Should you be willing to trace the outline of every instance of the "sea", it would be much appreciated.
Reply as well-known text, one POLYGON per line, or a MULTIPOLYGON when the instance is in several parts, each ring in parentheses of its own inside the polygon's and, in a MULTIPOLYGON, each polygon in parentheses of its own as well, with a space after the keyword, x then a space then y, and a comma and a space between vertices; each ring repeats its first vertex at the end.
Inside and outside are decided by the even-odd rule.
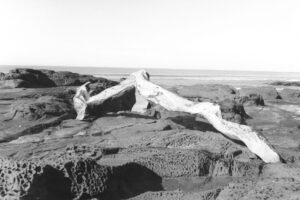
MULTIPOLYGON (((207 84, 225 84, 230 85, 237 88, 249 86, 258 86, 267 85, 274 81, 300 81, 300 72, 281 72, 259 71, 240 71, 218 70, 208 70, 186 69, 168 69, 146 68, 146 69, 150 75, 150 79, 155 83, 165 86, 184 85, 207 84)), ((82 74, 95 75, 93 76, 107 78, 113 80, 117 80, 128 77, 131 73, 138 70, 143 68, 124 68, 102 67, 76 67, 54 66, 0 66, 0 72, 7 72, 11 69, 19 67, 28 68, 43 69, 47 69, 61 71, 70 71, 82 74)), ((278 86, 277 89, 281 89, 284 87, 278 86)), ((300 89, 300 87, 288 87, 293 88, 300 89)))

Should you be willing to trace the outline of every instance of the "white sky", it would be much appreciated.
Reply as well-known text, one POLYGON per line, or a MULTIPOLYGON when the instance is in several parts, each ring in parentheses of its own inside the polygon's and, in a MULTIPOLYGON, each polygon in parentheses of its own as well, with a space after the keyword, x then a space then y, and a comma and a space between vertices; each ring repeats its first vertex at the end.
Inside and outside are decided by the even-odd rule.
POLYGON ((0 65, 50 65, 120 67, 148 67, 210 69, 253 70, 289 71, 300 71, 300 0, 0 0, 0 65))

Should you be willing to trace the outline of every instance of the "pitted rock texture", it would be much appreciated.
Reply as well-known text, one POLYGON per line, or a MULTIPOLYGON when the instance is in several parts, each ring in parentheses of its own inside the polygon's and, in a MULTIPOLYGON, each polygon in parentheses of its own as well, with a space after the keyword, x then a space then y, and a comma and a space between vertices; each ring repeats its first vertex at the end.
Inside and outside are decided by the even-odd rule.
POLYGON ((90 159, 84 160, 69 160, 71 161, 64 160, 63 164, 56 161, 48 162, 24 162, 2 161, 1 166, 1 173, 5 175, 1 177, 2 189, 1 197, 3 198, 42 199, 77 199, 96 196, 102 193, 105 189, 105 182, 107 181, 109 174, 109 170, 105 167, 100 166, 90 159))
POLYGON ((205 200, 212 200, 216 199, 221 190, 222 189, 217 189, 213 190, 205 191, 189 193, 185 193, 182 191, 177 190, 175 191, 154 192, 148 192, 138 196, 130 199, 131 200, 153 200, 151 199, 160 200, 205 200))
MULTIPOLYGON (((217 133, 209 132, 194 131, 188 131, 181 125, 171 120, 138 117, 125 112, 123 116, 111 115, 98 119, 97 124, 104 129, 104 135, 75 136, 70 138, 45 140, 38 143, 27 142, 18 144, 0 144, 0 151, 2 156, 11 163, 26 163, 32 169, 37 168, 39 172, 25 170, 20 172, 15 169, 11 170, 17 174, 6 180, 17 180, 12 177, 28 176, 28 188, 22 187, 18 181, 14 182, 15 192, 11 197, 17 197, 21 195, 23 199, 126 199, 134 197, 148 191, 164 191, 168 184, 163 184, 165 178, 192 177, 221 177, 226 176, 231 177, 258 176, 262 162, 254 158, 256 162, 250 162, 247 156, 247 149, 228 140, 217 133), (116 124, 108 126, 112 121, 116 124), (148 129, 146 133, 142 131, 148 129)), ((62 127, 66 128, 74 122, 67 120, 62 127)), ((81 122, 87 128, 90 122, 81 122)), ((9 184, 3 186, 10 188, 9 184)), ((5 189, 5 191, 12 191, 11 189, 5 189)), ((8 195, 7 192, 1 196, 8 195)), ((5 174, 10 175, 6 170, 5 174)))
POLYGON ((129 149, 131 148, 119 151, 117 155, 107 156, 97 162, 103 165, 118 165, 130 162, 137 163, 151 170, 162 177, 182 177, 205 176, 217 177, 218 176, 232 176, 236 177, 251 176, 258 176, 263 165, 263 163, 258 161, 252 162, 243 162, 230 158, 224 158, 219 155, 209 153, 205 151, 196 150, 172 149, 146 148, 137 148, 129 149), (116 156, 125 158, 119 159, 123 162, 117 162, 116 156))
MULTIPOLYGON (((300 156, 297 114, 284 111, 284 97, 294 99, 294 91, 285 91, 282 100, 266 99, 266 106, 261 106, 263 98, 260 93, 247 93, 244 101, 238 91, 228 86, 209 86, 192 87, 188 92, 195 101, 208 101, 220 103, 224 118, 242 123, 242 115, 247 123, 264 134, 286 162, 285 164, 265 164, 242 143, 226 138, 200 116, 179 112, 170 112, 155 104, 143 114, 128 111, 110 110, 114 113, 103 113, 100 117, 90 118, 84 121, 74 120, 72 101, 76 87, 70 86, 43 88, 28 88, 0 89, 0 199, 51 200, 87 199, 102 200, 141 199, 188 200, 275 199, 299 199, 300 156), (199 91, 193 95, 194 89, 199 91), (252 117, 247 119, 246 114, 252 117)), ((110 86, 108 82, 96 82, 90 85, 97 93, 110 86)), ((120 101, 116 100, 114 105, 133 104, 125 98, 120 101)), ((288 108, 292 111, 297 102, 293 100, 293 104, 288 104, 288 108)), ((9 79, 13 82, 24 81, 24 79, 9 79)), ((179 92, 184 92, 183 87, 178 87, 179 92)), ((0 73, 0 79, 7 75, 0 73)), ((56 76, 57 84, 62 84, 56 76)), ((48 77, 56 77, 48 73, 48 77)), ((17 74, 27 73, 26 70, 17 74)), ((67 85, 73 81, 66 81, 67 85)))
POLYGON ((91 148, 84 146, 70 146, 65 149, 65 152, 53 151, 51 155, 45 158, 35 158, 33 157, 27 161, 21 160, 21 161, 2 158, 0 161, 1 177, 1 197, 9 199, 9 198, 36 199, 77 199, 88 198, 100 195, 106 188, 105 182, 107 181, 110 175, 109 168, 97 165, 93 158, 98 152, 98 156, 101 156, 101 151, 94 152, 91 148))

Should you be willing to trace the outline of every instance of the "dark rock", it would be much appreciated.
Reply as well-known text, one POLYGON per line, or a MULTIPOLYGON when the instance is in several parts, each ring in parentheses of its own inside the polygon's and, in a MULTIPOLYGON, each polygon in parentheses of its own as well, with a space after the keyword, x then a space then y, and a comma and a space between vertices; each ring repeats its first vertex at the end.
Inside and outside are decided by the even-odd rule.
MULTIPOLYGON (((128 112, 116 114, 109 114, 92 122, 85 122, 73 120, 65 120, 59 124, 59 128, 49 129, 44 133, 33 134, 31 138, 42 134, 49 136, 68 134, 74 135, 78 131, 84 130, 89 134, 75 137, 53 137, 49 140, 44 140, 37 143, 31 142, 20 143, 0 144, 0 153, 3 158, 0 164, 0 170, 6 175, 1 178, 3 191, 0 197, 4 198, 10 195, 15 198, 35 199, 126 199, 134 197, 149 191, 164 191, 167 186, 165 179, 178 179, 186 180, 190 187, 198 188, 199 184, 192 185, 194 181, 206 179, 202 184, 211 184, 212 190, 217 188, 208 180, 220 177, 257 177, 263 164, 261 160, 255 158, 246 147, 237 144, 211 129, 204 128, 206 122, 198 122, 189 118, 180 121, 181 114, 177 119, 156 119, 128 112), (13 186, 14 190, 10 190, 13 186)), ((180 185, 179 189, 186 187, 180 185)), ((225 181, 226 186, 229 181, 225 181)), ((205 194, 207 189, 203 189, 205 194)))
POLYGON ((2 75, 2 87, 9 87, 13 88, 22 87, 44 87, 67 86, 76 86, 81 85, 88 81, 92 83, 101 83, 104 88, 117 84, 117 82, 108 80, 103 78, 99 78, 89 75, 81 75, 76 73, 68 72, 63 72, 65 71, 58 72, 50 70, 45 70, 43 69, 39 70, 31 69, 20 68, 11 70, 8 74, 2 75), (7 80, 19 80, 13 82, 7 80))
POLYGON ((270 85, 279 86, 300 86, 300 81, 277 81, 270 83, 270 85))
POLYGON ((59 155, 54 152, 54 156, 49 156, 45 159, 22 161, 12 161, 5 159, 0 159, 1 173, 0 179, 1 181, 1 192, 0 196, 3 198, 26 199, 56 199, 60 200, 69 199, 85 199, 98 196, 106 190, 106 183, 110 176, 110 171, 108 167, 101 166, 97 165, 95 161, 86 158, 82 158, 76 155, 63 154, 59 155))
POLYGON ((89 86, 91 90, 92 91, 90 95, 93 96, 100 93, 101 92, 106 89, 115 85, 117 85, 117 82, 113 83, 115 82, 109 83, 111 82, 96 82, 98 83, 93 83, 89 85, 89 86))
POLYGON ((5 75, 5 73, 0 72, 0 81, 4 79, 5 75))
POLYGON ((222 114, 223 119, 227 119, 226 120, 241 124, 246 124, 246 119, 250 118, 249 117, 245 111, 243 104, 237 102, 234 100, 226 99, 220 102, 219 103, 222 114))
POLYGON ((265 105, 264 100, 262 96, 258 94, 248 94, 248 96, 242 96, 239 98, 239 102, 242 104, 247 105, 249 105, 264 106, 265 105))
POLYGON ((103 101, 99 101, 95 102, 92 104, 88 104, 87 111, 88 114, 92 116, 100 116, 106 113, 111 112, 126 111, 130 111, 133 106, 135 103, 135 87, 131 87, 103 101))
MULTIPOLYGON (((31 134, 38 133, 49 127, 59 125, 63 120, 76 117, 75 112, 73 106, 68 99, 61 98, 52 96, 44 96, 43 91, 37 91, 32 89, 28 90, 12 92, 13 90, 20 90, 18 89, 9 90, 12 91, 6 94, 12 95, 7 98, 15 98, 17 99, 12 99, 10 105, 6 106, 0 106, 3 113, 0 117, 0 141, 9 141, 25 135, 31 134), (19 98, 23 96, 21 95, 26 95, 22 98, 19 98)), ((51 94, 51 90, 49 90, 47 94, 51 94)), ((56 94, 59 96, 59 93, 56 94)))
POLYGON ((10 112, 7 117, 11 120, 15 120, 19 119, 24 120, 37 120, 42 118, 46 119, 47 118, 56 116, 60 116, 67 113, 74 113, 73 108, 73 106, 66 101, 65 100, 50 96, 43 96, 34 101, 30 99, 26 100, 27 99, 17 101, 11 105, 11 108, 10 112))
MULTIPOLYGON (((158 105, 152 104, 150 109, 144 114, 139 114, 128 111, 119 112, 119 110, 129 109, 134 103, 135 90, 131 89, 104 102, 100 102, 103 106, 96 107, 92 112, 106 114, 95 120, 79 121, 74 119, 73 107, 71 101, 77 87, 34 88, 0 89, 0 199, 62 199, 145 199, 179 199, 187 200, 196 199, 206 200, 211 199, 296 199, 299 195, 299 147, 298 120, 293 125, 293 129, 288 129, 282 121, 274 121, 286 117, 277 109, 273 116, 264 114, 276 109, 273 104, 263 107, 257 107, 259 95, 245 95, 249 98, 241 103, 239 93, 226 88, 220 92, 220 97, 209 94, 209 89, 203 89, 208 94, 187 97, 195 101, 208 101, 220 104, 223 117, 229 120, 242 122, 247 117, 242 104, 254 103, 252 112, 246 110, 255 118, 248 121, 255 120, 264 125, 262 131, 288 164, 265 164, 243 144, 225 137, 217 131, 202 117, 185 113, 168 111, 158 105), (275 124, 275 128, 269 129, 275 124)), ((90 86, 97 94, 110 86, 97 81, 90 86)), ((289 124, 293 118, 286 118, 289 124)))

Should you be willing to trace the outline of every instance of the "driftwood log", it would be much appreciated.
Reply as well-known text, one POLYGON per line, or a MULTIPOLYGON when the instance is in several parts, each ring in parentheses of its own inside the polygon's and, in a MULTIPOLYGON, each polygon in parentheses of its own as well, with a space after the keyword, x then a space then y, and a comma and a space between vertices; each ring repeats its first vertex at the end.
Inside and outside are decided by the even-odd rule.
MULTIPOLYGON (((177 95, 157 85, 150 82, 148 73, 144 70, 141 70, 136 72, 132 73, 130 77, 116 86, 107 89, 97 95, 89 98, 86 102, 76 106, 76 100, 74 96, 74 105, 78 114, 77 119, 81 120, 84 119, 85 114, 85 110, 88 104, 100 103, 110 97, 130 88, 135 87, 138 93, 146 99, 156 104, 158 104, 168 110, 173 111, 188 112, 186 113, 202 115, 212 126, 229 138, 241 140, 249 149, 251 151, 257 155, 263 160, 268 163, 280 162, 280 158, 278 154, 272 146, 263 135, 253 130, 251 127, 235 123, 222 119, 221 113, 219 105, 207 102, 193 102, 177 95)), ((79 89, 84 90, 84 87, 79 87, 79 89)))

